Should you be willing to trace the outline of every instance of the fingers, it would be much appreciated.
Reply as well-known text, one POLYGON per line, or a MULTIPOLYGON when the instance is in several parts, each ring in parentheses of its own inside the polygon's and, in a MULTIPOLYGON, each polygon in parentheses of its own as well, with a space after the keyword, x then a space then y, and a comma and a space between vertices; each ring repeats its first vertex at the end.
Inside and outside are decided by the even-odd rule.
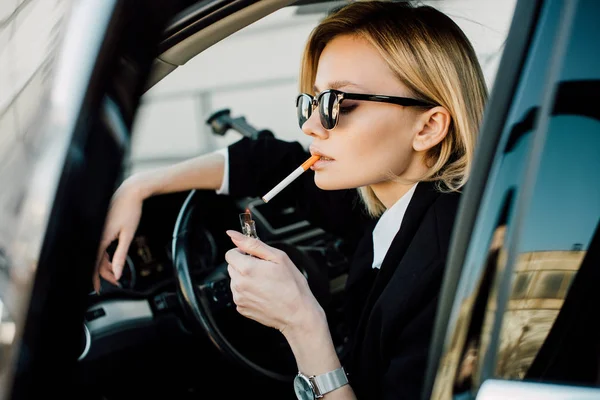
POLYGON ((103 261, 103 258, 106 253, 106 248, 105 244, 101 241, 98 251, 94 268, 93 277, 92 276, 93 282, 93 286, 96 293, 99 294, 101 285, 100 278, 100 268, 103 261))
POLYGON ((126 259, 129 247, 133 238, 132 234, 126 231, 122 231, 119 238, 118 246, 113 256, 112 261, 112 269, 114 276, 117 280, 121 277, 126 259))
POLYGON ((104 232, 99 246, 96 261, 96 270, 98 270, 99 265, 100 265, 108 247, 117 236, 117 232, 113 233, 112 230, 107 228, 104 232))
POLYGON ((238 305, 239 299, 239 288, 238 288, 240 277, 239 273, 234 269, 230 263, 227 268, 229 276, 230 276, 230 288, 232 292, 234 302, 238 305))
POLYGON ((112 267, 110 262, 108 258, 108 254, 105 252, 101 259, 99 264, 97 267, 97 273, 94 274, 93 281, 95 291, 99 294, 101 284, 100 280, 100 276, 107 281, 116 286, 120 285, 119 284, 118 279, 114 275, 112 271, 112 267))
POLYGON ((122 274, 129 246, 132 240, 132 235, 122 230, 119 236, 117 230, 106 227, 101 243, 98 250, 97 260, 93 277, 93 285, 96 293, 100 293, 101 283, 100 276, 114 285, 119 286, 118 280, 122 274), (107 249, 112 242, 117 239, 117 235, 119 239, 119 244, 114 254, 112 264, 108 257, 107 249))
POLYGON ((225 260, 229 263, 228 269, 234 269, 238 275, 245 276, 249 274, 253 269, 253 265, 258 262, 262 262, 263 261, 249 256, 245 254, 238 249, 235 248, 228 251, 225 255, 225 260))
POLYGON ((101 284, 100 280, 100 276, 97 267, 93 275, 93 284, 94 290, 98 295, 100 292, 100 288, 101 284))
POLYGON ((232 230, 225 231, 233 242, 241 251, 264 260, 278 262, 281 258, 281 251, 272 247, 257 239, 251 238, 232 230))
POLYGON ((247 314, 248 308, 248 299, 246 291, 246 287, 243 276, 230 264, 229 264, 227 269, 230 277, 230 287, 232 295, 232 299, 236 306, 236 310, 242 315, 248 318, 252 318, 247 314))

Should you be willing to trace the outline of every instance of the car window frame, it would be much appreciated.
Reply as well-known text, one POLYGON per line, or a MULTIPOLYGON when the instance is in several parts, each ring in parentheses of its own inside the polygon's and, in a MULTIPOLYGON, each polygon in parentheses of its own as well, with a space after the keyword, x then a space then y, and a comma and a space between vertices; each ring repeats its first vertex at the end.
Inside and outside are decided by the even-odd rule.
POLYGON ((480 133, 481 140, 477 144, 473 166, 473 171, 465 188, 459 207, 450 245, 449 253, 433 332, 423 393, 423 400, 430 399, 448 338, 451 315, 457 290, 468 248, 486 190, 486 182, 497 162, 496 158, 497 148, 505 129, 505 123, 512 109, 513 101, 517 94, 518 88, 538 23, 544 0, 517 0, 506 43, 507 43, 500 62, 495 82, 502 82, 502 85, 494 84, 494 89, 487 105, 480 133))
MULTIPOLYGON (((525 217, 530 206, 542 156, 548 133, 549 122, 553 114, 561 69, 568 46, 572 27, 578 2, 564 2, 549 64, 544 81, 544 90, 539 109, 534 113, 529 113, 524 121, 531 136, 531 143, 527 151, 524 172, 518 184, 519 192, 515 201, 511 225, 504 244, 506 258, 502 263, 507 266, 500 274, 500 283, 494 287, 497 304, 492 340, 489 346, 488 356, 484 359, 482 369, 483 383, 487 377, 497 381, 502 379, 494 376, 499 335, 503 310, 509 299, 512 280, 512 272, 517 258, 520 245, 520 237, 525 221, 525 217), (531 119, 530 124, 525 121, 531 119)), ((440 303, 441 314, 436 322, 435 341, 431 346, 440 346, 435 348, 436 354, 432 354, 428 374, 433 373, 440 374, 441 354, 452 346, 451 339, 456 340, 456 330, 465 329, 452 326, 447 322, 453 317, 446 314, 453 312, 455 318, 459 307, 458 301, 456 297, 460 280, 475 279, 464 276, 465 258, 457 259, 469 251, 467 246, 472 243, 472 238, 476 231, 460 231, 458 226, 455 232, 459 237, 454 239, 444 289, 440 303), (457 244, 462 238, 465 247, 457 249, 457 244), (434 367, 438 368, 436 372, 431 372, 434 367), (450 264, 459 261, 456 265, 450 264)), ((474 199, 468 197, 460 207, 467 207, 465 203, 470 202, 472 206, 476 204, 476 210, 465 214, 470 216, 481 211, 481 203, 475 203, 474 199)), ((474 228, 468 222, 460 219, 463 214, 459 214, 459 221, 468 228, 474 228)), ((482 129, 482 136, 488 133, 485 123, 482 129)), ((495 156, 492 161, 496 163, 500 157, 495 156)), ((474 193, 467 188, 465 195, 474 193)), ((492 169, 485 173, 486 179, 492 169)), ((452 382, 443 382, 447 385, 452 385, 452 382)), ((474 173, 482 175, 481 170, 474 173)), ((499 75, 503 69, 501 63, 499 75)), ((506 152, 511 144, 509 141, 506 152)), ((448 398, 443 396, 434 398, 448 398)), ((520 136, 512 140, 518 140, 520 136)), ((428 399, 429 395, 423 397, 428 399)))

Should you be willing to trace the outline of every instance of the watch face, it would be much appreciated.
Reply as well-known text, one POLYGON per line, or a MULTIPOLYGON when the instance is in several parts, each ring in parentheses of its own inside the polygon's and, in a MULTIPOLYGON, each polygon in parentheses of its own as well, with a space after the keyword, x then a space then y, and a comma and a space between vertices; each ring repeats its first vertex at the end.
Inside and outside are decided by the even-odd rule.
POLYGON ((294 390, 296 395, 299 400, 315 400, 316 398, 311 384, 307 377, 303 375, 299 374, 294 378, 294 390))

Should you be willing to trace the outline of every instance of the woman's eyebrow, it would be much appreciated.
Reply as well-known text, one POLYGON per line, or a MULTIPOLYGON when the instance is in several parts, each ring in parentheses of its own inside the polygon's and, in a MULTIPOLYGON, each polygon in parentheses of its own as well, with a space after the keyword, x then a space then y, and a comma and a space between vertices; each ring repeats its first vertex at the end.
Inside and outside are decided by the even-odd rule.
MULTIPOLYGON (((361 88, 361 86, 357 84, 347 80, 341 80, 337 81, 329 82, 328 89, 338 89, 347 86, 351 86, 359 88, 361 88)), ((319 93, 320 91, 316 85, 315 86, 314 84, 313 89, 315 93, 319 93)))

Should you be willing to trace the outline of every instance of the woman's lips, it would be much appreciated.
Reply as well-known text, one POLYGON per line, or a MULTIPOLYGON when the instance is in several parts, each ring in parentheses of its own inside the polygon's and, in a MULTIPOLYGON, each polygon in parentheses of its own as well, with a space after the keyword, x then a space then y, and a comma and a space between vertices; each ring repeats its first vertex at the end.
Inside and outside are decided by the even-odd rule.
POLYGON ((314 163, 310 168, 314 171, 316 171, 324 168, 329 164, 336 161, 335 160, 330 158, 324 157, 322 156, 319 160, 314 163))

